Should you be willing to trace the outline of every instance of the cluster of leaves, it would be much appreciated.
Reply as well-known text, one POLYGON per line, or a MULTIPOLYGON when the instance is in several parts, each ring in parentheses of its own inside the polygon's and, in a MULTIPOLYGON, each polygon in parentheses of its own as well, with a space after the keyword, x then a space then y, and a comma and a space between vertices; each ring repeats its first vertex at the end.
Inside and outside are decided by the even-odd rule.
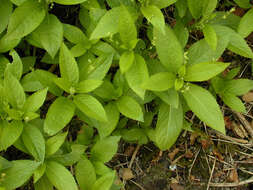
POLYGON ((217 61, 226 49, 249 59, 253 59, 253 52, 244 40, 253 30, 253 10, 249 0, 234 0, 238 5, 250 10, 241 18, 230 12, 216 11, 218 0, 67 0, 1 0, 0 7, 0 149, 0 190, 13 190, 25 184, 32 175, 35 190, 71 189, 94 190, 115 190, 121 187, 114 184, 116 173, 105 165, 117 151, 118 141, 122 138, 127 141, 143 144, 152 141, 162 150, 169 149, 174 143, 182 130, 191 130, 190 125, 184 118, 185 113, 191 109, 199 119, 215 130, 225 133, 223 116, 215 97, 217 95, 232 109, 239 112, 245 112, 245 108, 239 97, 253 88, 253 81, 246 79, 235 79, 241 67, 232 69, 226 76, 220 74, 231 64, 217 61), (58 4, 80 6, 75 25, 64 23, 55 15, 50 13, 58 4), (10 145, 30 156, 30 160, 8 160, 4 158, 10 145), (83 125, 74 140, 68 132, 71 120, 81 120, 83 125), (164 13, 170 5, 173 9, 173 19, 176 24, 172 27, 165 20, 164 13), (203 34, 204 38, 193 42, 189 37, 192 32, 203 34), (44 106, 45 102, 50 103, 48 111, 41 114, 40 108, 44 106), (41 66, 49 65, 60 70, 46 69, 41 66), (198 82, 209 81, 208 85, 198 82), (72 167, 71 171, 65 167, 72 167))

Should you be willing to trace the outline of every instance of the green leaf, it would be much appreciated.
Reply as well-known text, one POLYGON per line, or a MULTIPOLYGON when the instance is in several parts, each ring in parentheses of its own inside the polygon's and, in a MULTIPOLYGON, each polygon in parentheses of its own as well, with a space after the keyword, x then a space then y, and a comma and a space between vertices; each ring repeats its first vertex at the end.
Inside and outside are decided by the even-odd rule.
POLYGON ((141 6, 141 11, 142 13, 149 22, 155 27, 160 30, 162 31, 160 32, 164 32, 165 26, 165 22, 164 17, 161 11, 157 6, 151 5, 152 6, 142 7, 141 6))
POLYGON ((106 113, 102 105, 97 99, 90 95, 86 94, 80 94, 75 96, 74 97, 74 102, 77 107, 85 114, 90 117, 98 120, 99 121, 107 121, 107 118, 106 113))
POLYGON ((207 17, 211 15, 214 11, 217 6, 218 1, 216 0, 204 0, 203 3, 202 15, 205 17, 207 17))
POLYGON ((181 20, 177 20, 176 24, 173 29, 175 34, 181 45, 181 47, 185 47, 187 44, 189 37, 189 32, 187 28, 186 26, 185 28, 185 26, 181 20))
POLYGON ((33 177, 34 181, 33 179, 33 183, 35 183, 42 178, 45 172, 46 168, 46 164, 44 163, 38 167, 34 172, 33 177))
POLYGON ((104 107, 105 109, 108 120, 107 122, 99 122, 98 126, 97 127, 99 134, 101 138, 104 138, 110 135, 114 130, 117 126, 119 119, 120 115, 116 105, 112 102, 110 102, 104 107))
POLYGON ((177 91, 173 88, 169 88, 171 89, 168 89, 168 91, 160 92, 155 92, 153 93, 157 96, 163 101, 169 105, 170 105, 175 108, 178 108, 179 102, 179 95, 177 91))
POLYGON ((75 168, 75 170, 76 178, 81 189, 85 190, 86 189, 91 189, 96 180, 96 175, 95 170, 92 164, 87 158, 83 156, 77 164, 75 168))
POLYGON ((68 170, 62 165, 56 162, 50 161, 51 162, 47 162, 46 174, 50 182, 59 190, 64 190, 69 189, 74 190, 78 190, 78 188, 74 178, 70 172, 69 170, 68 170))
POLYGON ((12 167, 12 163, 1 156, 0 157, 0 167, 1 169, 0 170, 4 170, 9 168, 12 167))
POLYGON ((245 38, 246 37, 252 32, 253 32, 253 8, 251 9, 244 15, 240 21, 238 28, 238 32, 241 36, 245 38))
POLYGON ((177 0, 151 0, 150 2, 151 4, 156 6, 160 8, 160 9, 165 8, 175 3, 177 0))
POLYGON ((120 70, 122 74, 123 74, 129 70, 130 67, 131 69, 132 64, 133 66, 134 60, 135 59, 134 52, 132 51, 126 51, 121 55, 119 64, 120 66, 120 70))
POLYGON ((43 48, 47 51, 52 58, 54 58, 60 47, 62 43, 63 35, 63 27, 61 23, 58 19, 57 17, 52 14, 47 15, 44 20, 40 25, 31 35, 33 35, 35 39, 38 39, 43 48))
POLYGON ((53 186, 49 180, 46 175, 43 175, 39 180, 39 181, 34 184, 35 190, 54 190, 53 186))
POLYGON ((8 0, 2 0, 0 6, 0 21, 1 19, 0 26, 0 34, 5 30, 8 24, 10 16, 11 16, 12 10, 13 7, 11 2, 8 0))
POLYGON ((88 79, 89 80, 84 80, 78 83, 77 87, 76 88, 76 92, 79 93, 88 93, 93 91, 101 85, 104 82, 100 80, 88 79))
POLYGON ((124 129, 120 130, 120 133, 122 137, 122 139, 128 142, 133 143, 144 144, 148 143, 148 139, 143 129, 136 127, 132 127, 129 129, 124 129))
POLYGON ((141 86, 148 78, 149 77, 148 70, 146 63, 144 59, 144 58, 137 54, 135 56, 135 60, 133 64, 130 69, 126 72, 125 76, 128 83, 130 87, 137 95, 143 99, 144 99, 145 95, 145 88, 144 90, 141 86))
POLYGON ((74 93, 75 92, 75 88, 72 86, 71 82, 70 82, 65 78, 55 78, 54 81, 55 84, 66 92, 70 93, 74 93))
POLYGON ((36 112, 43 104, 46 98, 47 94, 48 88, 46 88, 41 90, 40 90, 36 92, 27 98, 26 102, 25 103, 23 108, 24 112, 36 112))
POLYGON ((202 16, 203 2, 204 1, 194 0, 187 0, 188 6, 191 13, 194 18, 197 19, 201 17, 202 16))
POLYGON ((105 163, 111 160, 114 155, 116 154, 118 147, 118 143, 120 139, 120 137, 116 136, 111 136, 106 138, 98 140, 96 143, 92 148, 91 151, 91 160, 94 161, 99 161, 105 163))
POLYGON ((22 57, 21 60, 23 64, 23 74, 26 73, 27 73, 33 69, 34 69, 34 67, 36 60, 36 56, 25 56, 27 57, 22 57))
POLYGON ((73 5, 80 4, 88 0, 53 0, 53 2, 64 5, 73 5))
POLYGON ((145 89, 155 91, 163 91, 168 90, 168 89, 173 87, 174 85, 175 78, 176 78, 174 74, 167 72, 161 72, 153 75, 147 80, 143 83, 142 87, 145 89))
POLYGON ((183 95, 187 103, 190 108, 201 120, 214 129, 221 132, 225 135, 225 126, 223 116, 218 104, 217 103, 215 99, 211 94, 210 92, 198 86, 193 84, 189 84, 189 89, 184 91, 183 95))
POLYGON ((188 8, 188 6, 185 0, 177 0, 175 4, 175 6, 179 15, 181 18, 185 16, 188 8))
POLYGON ((41 161, 42 162, 44 161, 45 153, 45 141, 43 136, 40 130, 32 125, 25 125, 24 128, 22 135, 22 139, 26 148, 29 152, 37 161, 41 161))
POLYGON ((107 174, 113 171, 102 162, 97 161, 93 161, 92 163, 94 168, 95 168, 95 171, 98 176, 106 175, 107 174))
POLYGON ((247 9, 253 6, 251 5, 249 0, 233 0, 237 3, 236 4, 245 9, 247 9))
POLYGON ((4 179, 1 184, 2 185, 5 187, 5 190, 12 190, 17 188, 21 186, 26 182, 27 182, 30 177, 31 177, 33 173, 37 168, 40 164, 40 162, 37 162, 29 160, 15 160, 17 161, 12 161, 13 166, 11 168, 7 168, 9 169, 2 171, 6 174, 4 179))
POLYGON ((131 14, 129 12, 126 6, 122 5, 120 8, 119 23, 119 24, 118 28, 121 39, 123 43, 127 45, 127 47, 131 48, 131 47, 130 43, 137 39, 137 32, 135 24, 131 14))
POLYGON ((50 107, 47 113, 46 118, 44 124, 44 131, 50 135, 53 135, 60 131, 62 129, 69 123, 73 116, 75 111, 75 106, 72 102, 72 101, 64 97, 60 97, 56 99, 50 107))
POLYGON ((0 39, 0 53, 4 53, 7 52, 15 47, 20 43, 21 39, 11 39, 13 40, 8 39, 8 37, 9 36, 5 35, 0 39))
POLYGON ((187 81, 204 81, 208 80, 217 75, 226 69, 230 64, 231 63, 214 62, 211 62, 207 63, 202 63, 191 65, 190 66, 186 68, 186 75, 184 76, 184 80, 187 81))
POLYGON ((178 108, 175 108, 166 104, 162 104, 159 111, 157 125, 156 123, 155 136, 155 142, 157 145, 161 150, 168 150, 176 141, 179 135, 182 130, 183 124, 183 110, 181 104, 179 104, 178 108))
POLYGON ((19 56, 15 50, 12 50, 10 53, 11 57, 12 55, 13 61, 11 64, 7 64, 7 66, 5 72, 9 72, 10 73, 19 80, 20 80, 21 76, 22 76, 23 66, 22 62, 19 56))
POLYGON ((243 103, 239 98, 232 94, 228 93, 224 93, 221 97, 225 104, 227 105, 235 111, 239 112, 246 113, 246 111, 245 107, 243 103))
POLYGON ((17 108, 22 109, 25 103, 26 99, 26 97, 23 89, 17 78, 16 78, 10 73, 5 73, 4 86, 5 95, 6 95, 9 102, 14 108, 17 108))
POLYGON ((15 142, 20 136, 23 130, 23 123, 20 121, 15 121, 15 120, 11 122, 10 123, 5 120, 1 120, 0 123, 0 150, 5 150, 10 146, 14 144, 15 142))
POLYGON ((28 0, 30 1, 26 1, 14 10, 14 11, 10 18, 7 30, 7 35, 9 40, 18 39, 19 39, 27 35, 33 31, 40 25, 43 20, 45 16, 45 12, 44 8, 41 3, 35 0, 28 0))
POLYGON ((181 66, 183 63, 183 51, 181 45, 178 40, 172 29, 170 27, 166 26, 165 29, 165 33, 155 28, 154 29, 154 39, 156 48, 158 55, 159 58, 162 64, 167 68, 169 72, 177 72, 177 71, 181 66))
POLYGON ((215 51, 217 46, 217 36, 215 31, 211 25, 206 25, 203 29, 204 36, 206 41, 211 48, 215 51))
POLYGON ((103 80, 110 68, 113 60, 114 54, 110 53, 112 54, 108 54, 101 56, 98 58, 90 65, 87 76, 85 79, 90 79, 103 80))
POLYGON ((54 136, 49 138, 48 140, 47 138, 46 145, 46 156, 48 156, 52 155, 58 151, 58 150, 62 145, 63 144, 68 133, 69 132, 64 132, 66 133, 60 133, 54 136))
POLYGON ((60 51, 59 63, 60 69, 61 77, 66 79, 73 84, 77 84, 79 80, 79 71, 78 66, 75 59, 67 47, 64 43, 62 43, 60 51))
POLYGON ((96 27, 93 31, 90 37, 90 40, 98 39, 108 37, 118 32, 118 27, 119 19, 114 19, 119 17, 121 10, 119 7, 115 7, 117 8, 113 8, 106 12, 106 13, 99 21, 96 27))
POLYGON ((121 96, 116 102, 117 107, 120 112, 121 113, 127 117, 138 121, 143 121, 143 114, 141 106, 133 98, 129 96, 121 96))
POLYGON ((93 186, 91 190, 110 190, 111 187, 114 181, 116 173, 115 175, 115 171, 113 172, 109 172, 111 173, 106 174, 98 179, 93 186))
POLYGON ((87 37, 85 35, 82 30, 77 27, 73 25, 67 24, 63 24, 64 33, 64 37, 69 41, 72 43, 77 44, 82 42, 86 42, 87 44, 88 40, 87 37))
POLYGON ((225 82, 224 86, 223 87, 223 92, 226 93, 234 94, 235 95, 240 96, 245 94, 249 91, 253 89, 253 81, 248 79, 238 79, 236 80, 232 80, 225 82))

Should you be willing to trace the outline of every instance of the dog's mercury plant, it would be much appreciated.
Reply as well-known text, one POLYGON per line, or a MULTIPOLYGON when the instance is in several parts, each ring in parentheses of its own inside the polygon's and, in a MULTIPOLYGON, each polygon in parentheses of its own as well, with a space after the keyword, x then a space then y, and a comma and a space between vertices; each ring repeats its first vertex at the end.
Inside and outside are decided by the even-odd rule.
POLYGON ((239 97, 253 88, 253 81, 246 79, 235 79, 241 67, 230 70, 226 75, 222 74, 231 64, 218 61, 224 51, 228 50, 246 58, 253 59, 253 52, 244 39, 253 31, 253 8, 249 0, 234 0, 237 5, 247 10, 243 17, 238 17, 230 11, 215 11, 219 0, 16 0, 0 0, 0 174, 0 190, 12 190, 27 184, 31 177, 35 190, 107 190, 121 189, 119 185, 114 184, 116 177, 116 172, 106 166, 106 162, 110 161, 117 151, 118 143, 121 138, 127 141, 142 144, 152 141, 162 150, 167 150, 175 143, 182 130, 192 130, 184 116, 187 111, 191 111, 208 126, 225 135, 225 127, 223 115, 215 98, 219 96, 223 102, 233 110, 239 112, 245 112, 245 107, 239 97), (51 12, 58 5, 75 5, 80 8, 74 24, 64 23, 51 12), (27 160, 6 160, 5 153, 11 145, 26 155, 27 160), (78 128, 73 124, 69 125, 71 120, 82 121, 83 125, 78 133, 76 138, 72 139, 69 128, 78 128), (170 5, 174 23, 165 22, 164 13, 170 5), (195 41, 188 38, 191 32, 203 33, 203 38, 195 41), (46 112, 39 109, 49 107, 46 112), (53 68, 59 68, 59 72, 55 72, 53 68))

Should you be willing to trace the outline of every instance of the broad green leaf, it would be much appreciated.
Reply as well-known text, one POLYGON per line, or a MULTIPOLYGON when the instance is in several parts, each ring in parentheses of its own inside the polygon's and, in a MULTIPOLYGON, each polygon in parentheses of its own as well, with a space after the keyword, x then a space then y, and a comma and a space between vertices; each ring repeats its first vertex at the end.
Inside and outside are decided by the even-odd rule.
POLYGON ((41 165, 34 171, 33 176, 33 183, 35 183, 42 178, 45 172, 46 168, 46 164, 44 163, 41 165))
MULTIPOLYGON (((132 16, 129 12, 127 8, 123 4, 120 8, 119 21, 118 20, 119 24, 118 28, 120 36, 120 37, 123 43, 130 49, 132 48, 130 44, 135 40, 137 39, 137 32, 135 24, 132 16)), ((116 16, 115 18, 117 18, 116 16)))
POLYGON ((204 81, 208 80, 217 75, 226 69, 230 64, 231 63, 214 62, 211 62, 207 63, 202 63, 191 65, 190 66, 186 68, 186 73, 184 77, 184 80, 187 81, 204 81))
POLYGON ((160 108, 158 116, 158 120, 156 125, 155 134, 155 142, 160 149, 163 150, 168 150, 176 141, 182 129, 183 125, 183 110, 181 104, 179 104, 178 109, 163 103, 160 108))
POLYGON ((26 182, 27 182, 32 175, 33 173, 40 164, 40 162, 37 162, 29 160, 15 160, 17 161, 12 161, 13 166, 3 171, 6 174, 4 179, 1 184, 2 185, 5 187, 5 190, 12 190, 17 188, 21 186, 26 182))
POLYGON ((23 74, 26 73, 30 72, 28 71, 33 71, 31 70, 35 68, 34 67, 36 60, 36 56, 25 56, 27 57, 22 57, 21 60, 23 64, 23 74))
POLYGON ((112 54, 107 54, 98 58, 87 68, 88 70, 87 77, 84 79, 92 79, 99 80, 103 80, 110 68, 113 60, 114 55, 112 54))
POLYGON ((191 13, 194 18, 197 19, 201 17, 202 16, 203 2, 205 1, 193 0, 187 0, 188 6, 191 13))
POLYGON ((138 127, 132 127, 129 129, 124 129, 120 130, 120 134, 122 137, 122 139, 128 142, 132 143, 145 144, 148 142, 148 139, 143 129, 142 129, 138 127))
POLYGON ((110 102, 104 107, 105 109, 108 120, 107 122, 99 122, 99 123, 97 127, 99 134, 101 138, 104 138, 110 135, 117 126, 119 119, 120 115, 116 105, 112 102, 110 102))
POLYGON ((218 35, 222 36, 223 38, 227 38, 229 39, 229 43, 227 48, 231 51, 242 56, 249 58, 253 58, 253 53, 251 49, 241 35, 237 33, 232 29, 228 27, 219 25, 213 25, 213 27, 218 35))
POLYGON ((70 82, 65 78, 55 78, 54 81, 55 84, 66 92, 67 92, 71 94, 73 94, 75 92, 75 88, 72 86, 71 82, 70 82))
POLYGON ((92 163, 94 168, 95 168, 95 170, 96 174, 100 176, 105 175, 113 171, 102 162, 97 161, 93 161, 92 163))
POLYGON ((103 82, 104 81, 92 79, 86 79, 88 80, 84 80, 78 83, 76 88, 76 92, 79 93, 88 93, 93 91, 100 86, 103 82))
POLYGON ((95 170, 92 164, 87 158, 83 156, 80 160, 75 167, 75 173, 77 180, 78 183, 81 189, 86 190, 91 189, 96 180, 96 175, 95 170))
POLYGON ((165 33, 155 28, 154 29, 154 40, 159 59, 160 59, 161 63, 167 68, 169 72, 177 72, 177 71, 183 63, 183 51, 181 45, 178 40, 172 29, 170 27, 166 26, 165 29, 165 33))
POLYGON ((58 97, 49 108, 49 110, 48 110, 44 124, 44 131, 50 135, 53 135, 60 131, 62 129, 69 123, 73 116, 75 111, 75 106, 72 102, 72 101, 64 97, 58 97))
MULTIPOLYGON (((77 135, 77 143, 79 144, 86 145, 90 145, 92 142, 94 134, 94 128, 89 125, 83 125, 77 135)), ((80 119, 82 119, 81 117, 80 119)))
POLYGON ((221 97, 225 104, 231 108, 235 111, 245 113, 246 111, 245 107, 243 103, 239 98, 232 94, 228 93, 224 93, 221 97))
POLYGON ((14 108, 17 108, 22 109, 25 103, 26 99, 26 97, 23 88, 19 82, 17 78, 16 78, 10 73, 6 73, 5 76, 4 83, 4 87, 5 95, 6 95, 9 102, 14 108))
POLYGON ((27 98, 26 102, 25 103, 23 108, 24 112, 36 112, 43 104, 46 98, 47 94, 48 88, 46 88, 41 90, 40 90, 36 92, 27 98))
POLYGON ((46 174, 50 182, 59 190, 64 190, 69 189, 74 190, 78 190, 78 188, 74 178, 70 172, 69 170, 68 170, 62 165, 56 162, 50 161, 48 162, 47 163, 46 174))
POLYGON ((206 25, 203 29, 204 36, 206 41, 211 48, 215 51, 217 46, 217 36, 215 31, 211 25, 206 25))
POLYGON ((205 17, 207 17, 211 15, 215 9, 217 5, 218 1, 216 0, 203 0, 203 4, 202 15, 205 17))
POLYGON ((251 5, 249 0, 233 0, 237 3, 236 4, 245 9, 247 9, 253 6, 251 5))
POLYGON ((73 5, 80 4, 88 0, 53 0, 53 2, 64 5, 73 5))
POLYGON ((114 181, 116 173, 115 175, 115 171, 113 172, 109 172, 111 173, 106 174, 103 176, 97 179, 97 180, 93 186, 91 190, 110 190, 111 187, 114 181))
POLYGON ((24 128, 22 135, 22 139, 26 148, 33 157, 38 161, 39 161, 43 162, 45 157, 45 141, 43 136, 40 130, 34 126, 32 125, 25 125, 24 128))
POLYGON ((5 157, 0 156, 0 167, 1 169, 0 170, 4 170, 9 168, 12 167, 13 164, 9 161, 4 158, 5 157))
POLYGON ((8 39, 8 37, 9 36, 5 35, 1 38, 0 39, 0 53, 3 53, 7 52, 15 47, 20 43, 21 39, 11 39, 13 40, 8 39))
POLYGON ((175 108, 178 108, 179 102, 179 95, 177 91, 173 88, 169 88, 171 89, 168 89, 168 91, 160 92, 155 92, 153 93, 157 96, 163 101, 169 105, 175 108))
POLYGON ((118 32, 118 27, 119 19, 114 19, 119 17, 121 11, 122 10, 118 7, 111 9, 108 11, 106 13, 99 21, 96 27, 92 33, 90 37, 91 40, 98 39, 111 36, 118 32))
POLYGON ((90 95, 86 94, 79 94, 74 97, 74 102, 77 107, 85 114, 90 117, 98 120, 99 121, 107 121, 107 118, 106 113, 102 105, 97 99, 90 95))
POLYGON ((129 96, 121 96, 116 102, 117 107, 120 112, 121 113, 127 117, 138 121, 143 121, 143 114, 141 106, 133 98, 129 96))
POLYGON ((63 35, 63 27, 61 23, 58 19, 57 17, 52 14, 47 15, 44 20, 40 25, 31 35, 33 35, 37 40, 38 38, 39 42, 43 47, 49 54, 52 58, 54 58, 60 47, 62 43, 63 35))
POLYGON ((253 32, 253 8, 251 8, 242 18, 240 21, 238 28, 238 32, 241 36, 245 38, 246 37, 251 33, 253 32))
POLYGON ((63 24, 64 33, 64 37, 69 41, 72 43, 77 44, 82 42, 86 42, 87 44, 88 40, 87 37, 85 35, 82 31, 82 30, 77 27, 73 25, 67 24, 63 24))
POLYGON ((232 69, 228 72, 224 78, 230 80, 237 76, 240 71, 240 67, 235 67, 237 68, 232 69))
POLYGON ((33 31, 40 25, 43 20, 45 16, 45 10, 41 3, 35 0, 30 0, 25 2, 15 9, 13 13, 10 18, 7 30, 7 35, 9 40, 18 39, 19 39, 27 35, 33 31))
POLYGON ((28 0, 10 0, 12 3, 18 6, 19 6, 26 1, 28 0))
POLYGON ((105 80, 101 86, 94 90, 96 91, 92 92, 97 96, 101 98, 106 101, 114 99, 117 99, 121 94, 122 93, 117 93, 117 90, 116 90, 111 82, 107 80, 105 80))
POLYGON ((238 79, 236 80, 231 80, 224 83, 223 90, 224 93, 228 93, 233 94, 239 96, 246 94, 247 92, 253 89, 253 81, 248 79, 238 79))
POLYGON ((35 190, 54 190, 53 186, 49 180, 46 175, 43 175, 34 185, 35 190))
POLYGON ((177 0, 151 0, 150 3, 151 4, 156 6, 160 8, 160 9, 165 8, 175 3, 177 0))
POLYGON ((77 44, 70 49, 71 54, 75 57, 79 57, 85 54, 90 47, 90 45, 85 42, 81 42, 77 44))
POLYGON ((186 26, 185 28, 185 26, 181 20, 177 20, 176 24, 173 29, 175 34, 181 45, 181 47, 185 47, 187 44, 189 36, 189 32, 187 28, 186 26))
POLYGON ((145 89, 144 89, 140 86, 148 79, 149 75, 147 66, 145 61, 144 58, 137 54, 136 53, 134 62, 131 67, 126 73, 125 76, 130 88, 140 97, 143 99, 144 99, 145 95, 145 89))
POLYGON ((143 85, 141 86, 145 89, 155 91, 163 91, 168 90, 168 89, 173 87, 174 85, 175 78, 176 78, 174 74, 167 72, 161 72, 151 76, 148 80, 144 81, 143 85))
POLYGON ((209 126, 216 130, 221 132, 225 135, 225 126, 223 116, 218 104, 217 103, 215 99, 211 94, 209 91, 205 90, 205 89, 193 84, 189 84, 189 89, 185 90, 183 94, 184 97, 188 105, 193 112, 204 122, 209 126))
POLYGON ((2 0, 0 6, 0 21, 1 19, 0 26, 0 34, 5 30, 8 24, 10 16, 11 16, 12 10, 13 7, 11 2, 8 0, 2 0))
POLYGON ((165 22, 164 17, 161 11, 157 6, 151 5, 152 6, 142 7, 141 6, 141 11, 142 13, 149 22, 155 27, 163 32, 164 32, 165 26, 165 22))
POLYGON ((106 138, 98 140, 95 145, 91 148, 91 160, 94 161, 99 161, 105 163, 111 160, 114 155, 116 154, 118 147, 118 143, 120 139, 120 137, 118 136, 111 136, 106 138), (111 151, 108 151, 109 150, 111 151))
POLYGON ((59 163, 65 166, 71 166, 80 160, 82 155, 83 155, 87 147, 83 145, 77 144, 73 144, 71 147, 71 152, 63 154, 56 154, 51 156, 48 159, 59 163))
POLYGON ((134 52, 132 51, 127 51, 123 53, 120 58, 119 64, 121 73, 123 74, 129 70, 133 64, 134 63, 135 55, 134 57, 134 52))
POLYGON ((180 17, 183 18, 186 14, 188 7, 188 6, 185 0, 177 0, 175 4, 175 6, 180 17))
POLYGON ((67 47, 63 42, 60 49, 60 52, 59 62, 61 77, 66 79, 73 84, 77 84, 79 80, 79 71, 78 66, 75 59, 67 47))
POLYGON ((46 145, 46 156, 48 156, 52 155, 56 152, 58 151, 58 150, 62 145, 63 144, 68 133, 69 132, 64 132, 66 133, 60 133, 54 136, 49 138, 48 140, 47 138, 46 145))
POLYGON ((20 136, 23 130, 23 123, 20 121, 15 121, 15 120, 11 122, 10 123, 4 120, 0 121, 0 150, 5 150, 10 146, 14 144, 15 142, 20 136))
POLYGON ((20 80, 21 76, 22 76, 23 66, 22 62, 19 56, 15 50, 14 50, 10 52, 11 57, 12 55, 13 60, 11 64, 7 64, 7 66, 5 72, 9 72, 10 73, 19 80, 20 80))

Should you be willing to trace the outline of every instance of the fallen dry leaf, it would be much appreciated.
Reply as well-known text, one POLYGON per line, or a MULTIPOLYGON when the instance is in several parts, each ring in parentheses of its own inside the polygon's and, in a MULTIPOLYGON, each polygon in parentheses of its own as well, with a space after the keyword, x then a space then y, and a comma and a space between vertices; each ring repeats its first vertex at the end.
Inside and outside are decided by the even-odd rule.
POLYGON ((214 155, 219 159, 217 160, 223 161, 224 159, 220 152, 216 149, 215 149, 212 151, 214 155))
POLYGON ((189 150, 187 150, 186 154, 185 152, 185 157, 188 158, 192 158, 194 156, 192 152, 189 150))
POLYGON ((175 183, 172 183, 171 185, 171 189, 174 190, 184 190, 185 188, 179 184, 175 183))
POLYGON ((125 151, 124 154, 125 155, 130 157, 130 155, 131 157, 133 153, 135 149, 135 147, 134 146, 128 146, 125 151))
POLYGON ((232 123, 230 117, 226 116, 224 117, 225 127, 230 130, 232 129, 232 123))
POLYGON ((229 182, 239 182, 238 174, 236 169, 232 169, 229 174, 228 179, 229 182))
POLYGON ((190 145, 194 145, 196 139, 199 135, 196 133, 191 133, 190 140, 190 145))
POLYGON ((253 100, 253 92, 249 92, 247 93, 244 95, 243 95, 242 99, 244 100, 242 101, 248 102, 252 102, 253 100))
POLYGON ((236 135, 241 138, 244 138, 248 136, 246 131, 244 129, 240 129, 243 128, 239 126, 241 125, 234 122, 232 122, 232 130, 234 133, 236 135))
POLYGON ((174 160, 174 159, 176 155, 179 151, 179 148, 175 148, 172 152, 168 153, 168 155, 171 161, 174 160))
POLYGON ((126 181, 134 178, 135 176, 133 174, 132 170, 129 168, 123 168, 121 169, 120 169, 119 173, 123 180, 127 180, 126 181))

